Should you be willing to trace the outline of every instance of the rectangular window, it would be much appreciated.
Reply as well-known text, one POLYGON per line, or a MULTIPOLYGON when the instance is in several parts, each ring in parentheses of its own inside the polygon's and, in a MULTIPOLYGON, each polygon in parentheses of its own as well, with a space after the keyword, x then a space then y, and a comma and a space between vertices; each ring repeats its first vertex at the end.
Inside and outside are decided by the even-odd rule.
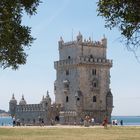
POLYGON ((69 70, 66 70, 66 75, 69 75, 69 70))
POLYGON ((92 75, 96 75, 96 69, 92 69, 92 75))
POLYGON ((93 96, 93 102, 96 102, 97 98, 96 100, 96 96, 93 96))
POLYGON ((66 96, 66 102, 70 101, 69 100, 68 96, 66 96))

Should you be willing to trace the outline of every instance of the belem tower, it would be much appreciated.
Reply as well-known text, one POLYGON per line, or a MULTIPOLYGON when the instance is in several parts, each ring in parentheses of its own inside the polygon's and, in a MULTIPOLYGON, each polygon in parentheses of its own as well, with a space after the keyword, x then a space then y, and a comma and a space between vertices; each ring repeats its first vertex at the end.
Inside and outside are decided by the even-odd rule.
POLYGON ((110 69, 112 66, 112 60, 107 59, 107 40, 104 36, 101 41, 92 41, 90 37, 88 40, 84 39, 80 31, 76 38, 77 39, 69 42, 64 42, 63 38, 61 37, 58 43, 59 45, 59 61, 54 61, 54 66, 56 70, 56 79, 54 85, 55 103, 52 104, 48 92, 45 98, 43 95, 42 101, 38 104, 27 104, 23 95, 21 100, 18 105, 14 96, 14 94, 12 98, 9 103, 9 108, 11 115, 21 120, 22 123, 29 124, 37 124, 40 117, 45 124, 50 124, 53 119, 56 123, 65 124, 75 124, 73 123, 79 124, 81 118, 85 118, 86 114, 87 115, 94 118, 96 123, 101 123, 106 115, 110 123, 111 120, 111 115, 113 107, 113 98, 110 87, 110 69))

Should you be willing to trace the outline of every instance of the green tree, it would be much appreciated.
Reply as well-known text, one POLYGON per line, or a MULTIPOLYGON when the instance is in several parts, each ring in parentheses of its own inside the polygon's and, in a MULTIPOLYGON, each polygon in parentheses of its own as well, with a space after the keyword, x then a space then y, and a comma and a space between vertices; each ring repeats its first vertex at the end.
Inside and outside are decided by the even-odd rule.
POLYGON ((34 39, 31 35, 31 28, 27 26, 22 25, 22 21, 23 13, 25 13, 30 16, 36 14, 38 5, 39 5, 40 1, 41 0, 0 0, 0 67, 4 68, 11 67, 12 69, 16 69, 20 66, 18 65, 25 64, 26 62, 27 55, 25 52, 26 47, 32 46, 31 45, 34 39))
POLYGON ((140 0, 99 0, 97 3, 98 7, 97 12, 98 10, 98 15, 104 17, 106 22, 104 26, 110 29, 111 29, 115 27, 119 28, 120 31, 127 46, 129 48, 134 51, 139 47, 140 43, 140 0))

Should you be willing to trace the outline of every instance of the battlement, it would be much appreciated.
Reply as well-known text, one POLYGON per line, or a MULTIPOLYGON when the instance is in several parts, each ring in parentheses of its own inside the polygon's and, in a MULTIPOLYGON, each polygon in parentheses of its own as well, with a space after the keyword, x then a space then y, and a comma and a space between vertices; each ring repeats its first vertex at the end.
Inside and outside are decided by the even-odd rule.
POLYGON ((55 69, 57 69, 59 67, 67 66, 70 65, 68 66, 83 64, 90 64, 94 65, 92 64, 101 65, 106 65, 112 67, 112 60, 108 59, 96 58, 91 58, 87 56, 81 56, 76 59, 70 59, 55 61, 54 64, 55 69))
POLYGON ((28 104, 26 105, 17 105, 16 108, 16 112, 25 112, 32 111, 30 112, 35 111, 44 111, 43 108, 42 104, 28 104))
POLYGON ((91 47, 107 47, 107 40, 104 36, 103 40, 102 38, 101 41, 95 41, 91 40, 90 36, 89 39, 84 39, 83 41, 83 37, 80 32, 79 35, 78 35, 76 40, 67 42, 64 42, 63 38, 61 37, 59 41, 59 49, 63 49, 61 48, 66 47, 72 46, 71 47, 73 46, 74 48, 77 44, 80 45, 91 47))

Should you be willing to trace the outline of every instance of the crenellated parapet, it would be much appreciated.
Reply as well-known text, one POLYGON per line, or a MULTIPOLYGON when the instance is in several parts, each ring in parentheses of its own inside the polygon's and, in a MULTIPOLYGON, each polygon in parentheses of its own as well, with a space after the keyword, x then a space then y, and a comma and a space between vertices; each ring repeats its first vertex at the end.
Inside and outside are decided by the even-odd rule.
POLYGON ((66 66, 80 65, 85 64, 89 65, 91 64, 94 65, 92 64, 98 65, 102 65, 100 64, 105 65, 111 67, 112 67, 113 61, 109 59, 97 58, 90 58, 90 56, 80 56, 76 59, 69 59, 56 61, 54 64, 55 69, 66 66))
POLYGON ((84 39, 83 41, 83 37, 80 32, 79 35, 78 35, 76 40, 70 41, 68 42, 64 42, 63 38, 61 37, 59 41, 59 49, 63 49, 63 47, 71 47, 69 46, 74 47, 77 45, 81 45, 85 47, 102 47, 106 48, 107 46, 107 38, 105 38, 105 36, 100 40, 102 41, 93 41, 90 36, 89 39, 84 39))
POLYGON ((43 108, 42 104, 29 104, 25 105, 17 105, 16 112, 29 112, 40 111, 44 111, 43 108))

